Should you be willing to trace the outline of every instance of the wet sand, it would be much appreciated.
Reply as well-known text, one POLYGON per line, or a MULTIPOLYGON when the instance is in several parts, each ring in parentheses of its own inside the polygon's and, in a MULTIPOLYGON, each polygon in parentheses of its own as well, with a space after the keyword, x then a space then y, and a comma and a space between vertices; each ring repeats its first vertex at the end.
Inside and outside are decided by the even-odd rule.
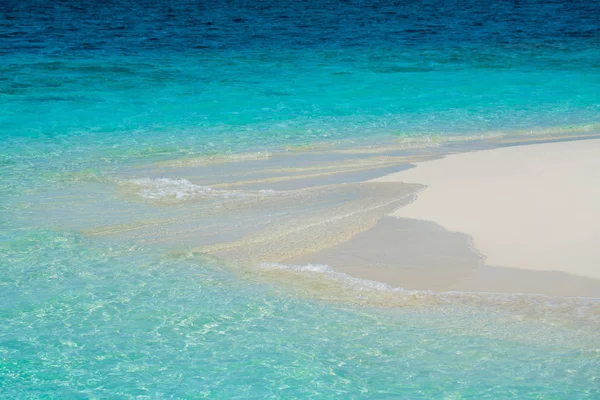
POLYGON ((428 185, 411 204, 399 208, 380 221, 375 228, 357 235, 351 240, 340 245, 306 256, 288 259, 286 264, 320 263, 329 265, 334 269, 360 278, 380 281, 395 287, 424 290, 535 293, 552 295, 600 297, 600 139, 509 147, 450 155, 441 159, 419 163, 416 167, 375 179, 379 183, 411 183, 428 185))
MULTIPOLYGON (((39 207, 30 216, 42 225, 77 232, 97 240, 117 239, 126 244, 162 247, 170 254, 195 254, 223 260, 253 276, 268 274, 260 266, 271 263, 303 272, 307 264, 323 264, 352 278, 379 282, 395 288, 443 292, 450 291, 522 293, 600 297, 600 252, 596 247, 600 232, 600 139, 515 146, 511 143, 478 142, 472 147, 407 150, 390 145, 342 150, 272 154, 259 153, 226 158, 187 158, 125 168, 113 174, 82 174, 69 177, 79 184, 29 199, 39 207), (461 152, 439 158, 455 151, 461 152)), ((269 270, 285 284, 289 276, 269 270)))
POLYGON ((472 247, 472 242, 470 236, 457 232, 452 232, 433 222, 414 219, 396 218, 387 216, 381 219, 374 228, 360 233, 345 243, 312 254, 286 260, 285 263, 293 265, 322 264, 329 265, 333 270, 361 279, 385 283, 391 287, 410 290, 509 293, 529 293, 556 296, 600 297, 600 280, 577 276, 569 273, 549 271, 536 271, 487 265, 485 257, 472 247))
POLYGON ((394 212, 392 216, 433 221, 451 231, 461 232, 473 237, 474 246, 485 255, 487 264, 543 271, 557 271, 600 279, 600 250, 597 245, 600 238, 600 139, 502 148, 486 151, 458 154, 434 161, 418 164, 416 168, 376 179, 379 182, 407 182, 424 184, 430 187, 420 193, 417 201, 394 212))

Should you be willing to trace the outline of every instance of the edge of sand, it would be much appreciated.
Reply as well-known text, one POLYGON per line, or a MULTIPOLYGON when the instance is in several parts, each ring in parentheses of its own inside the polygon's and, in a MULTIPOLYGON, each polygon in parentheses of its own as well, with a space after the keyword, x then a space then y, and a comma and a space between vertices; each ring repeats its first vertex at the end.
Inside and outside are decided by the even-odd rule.
POLYGON ((417 163, 416 167, 377 178, 372 182, 409 183, 423 184, 429 186, 419 193, 417 200, 392 212, 373 228, 338 246, 316 253, 285 261, 294 264, 321 263, 358 278, 380 281, 396 287, 420 290, 538 293, 551 295, 600 297, 600 139, 525 145, 454 154, 435 160, 417 163))

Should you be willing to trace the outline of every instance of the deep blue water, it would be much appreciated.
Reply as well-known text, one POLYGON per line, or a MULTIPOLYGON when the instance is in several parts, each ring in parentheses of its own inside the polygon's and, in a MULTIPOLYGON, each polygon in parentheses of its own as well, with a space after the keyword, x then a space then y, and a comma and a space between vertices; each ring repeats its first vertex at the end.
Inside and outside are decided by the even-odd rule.
POLYGON ((202 2, 35 2, 5 2, 0 23, 2 134, 32 136, 76 136, 78 140, 99 134, 102 138, 135 134, 143 140, 168 139, 176 130, 178 148, 182 140, 196 151, 203 151, 211 140, 226 141, 219 151, 300 142, 371 136, 485 133, 491 131, 532 130, 576 124, 597 123, 600 55, 599 1, 557 2, 531 1, 483 2, 229 2, 209 4, 202 2))
POLYGON ((247 279, 206 258, 165 256, 164 249, 112 239, 100 241, 78 230, 66 230, 34 218, 39 194, 78 186, 81 175, 94 177, 138 165, 172 158, 280 150, 289 146, 355 142, 375 144, 451 139, 554 134, 570 136, 597 132, 600 121, 600 1, 588 1, 239 1, 199 2, 190 1, 5 1, 0 4, 0 226, 0 398, 307 398, 599 398, 600 362, 597 324, 524 318, 519 311, 451 304, 428 307, 379 308, 324 302, 287 293, 285 288, 247 279))

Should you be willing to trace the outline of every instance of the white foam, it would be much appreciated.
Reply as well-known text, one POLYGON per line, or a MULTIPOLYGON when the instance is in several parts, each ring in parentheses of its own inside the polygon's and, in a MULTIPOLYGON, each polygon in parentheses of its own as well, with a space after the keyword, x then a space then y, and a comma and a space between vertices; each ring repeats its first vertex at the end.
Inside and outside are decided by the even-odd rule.
POLYGON ((374 301, 374 305, 419 305, 444 306, 491 307, 533 316, 545 320, 565 319, 597 324, 599 320, 598 308, 600 299, 596 298, 570 297, 549 297, 541 294, 515 293, 474 292, 462 291, 440 292, 424 290, 411 290, 393 287, 381 282, 356 278, 341 272, 337 272, 327 265, 323 264, 291 265, 276 263, 264 263, 259 265, 260 269, 275 270, 287 270, 310 276, 318 275, 347 287, 358 292, 354 300, 361 300, 374 301), (393 295, 381 298, 377 297, 377 293, 384 295, 393 295))
POLYGON ((216 197, 227 198, 254 197, 274 194, 277 192, 273 190, 245 191, 241 190, 216 190, 207 186, 196 185, 186 179, 156 178, 141 178, 129 180, 125 183, 133 184, 140 187, 138 194, 145 199, 154 200, 172 200, 181 201, 199 197, 216 197))
POLYGON ((232 154, 222 157, 228 159, 232 161, 237 161, 260 160, 264 160, 272 158, 272 153, 267 151, 258 151, 260 152, 248 153, 244 153, 232 154))
POLYGON ((166 199, 170 198, 173 199, 182 200, 201 195, 206 195, 214 191, 212 188, 193 184, 188 179, 181 179, 159 178, 155 179, 146 178, 137 179, 128 181, 143 188, 139 191, 139 195, 144 198, 153 200, 166 199))
POLYGON ((262 263, 259 268, 266 269, 271 269, 290 270, 295 272, 311 274, 322 274, 327 276, 328 278, 344 284, 358 290, 393 291, 400 291, 404 292, 404 289, 398 288, 394 288, 386 284, 381 282, 356 278, 344 273, 335 271, 329 266, 325 264, 290 265, 277 263, 262 263))

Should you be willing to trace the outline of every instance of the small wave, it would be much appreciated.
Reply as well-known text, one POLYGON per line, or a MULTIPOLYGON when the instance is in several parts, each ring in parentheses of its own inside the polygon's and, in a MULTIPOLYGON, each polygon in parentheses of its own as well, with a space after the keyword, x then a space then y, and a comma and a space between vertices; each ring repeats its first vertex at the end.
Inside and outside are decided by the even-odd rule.
POLYGON ((263 160, 272 158, 272 153, 268 152, 256 152, 254 153, 247 153, 233 154, 226 156, 221 157, 225 160, 236 161, 259 160, 263 160))
MULTIPOLYGON (((381 282, 357 278, 344 273, 333 270, 330 266, 323 264, 291 265, 276 263, 263 263, 258 266, 263 271, 283 271, 308 278, 302 287, 302 293, 314 298, 366 305, 389 307, 447 306, 484 307, 510 312, 516 315, 526 316, 551 322, 563 322, 567 321, 597 325, 600 321, 600 299, 581 297, 553 297, 540 294, 522 293, 508 293, 453 291, 441 292, 425 290, 413 290, 390 286, 381 282), (325 280, 335 285, 327 285, 325 280), (319 284, 311 289, 315 282, 319 284)), ((299 283, 298 279, 293 279, 294 284, 299 283)))
POLYGON ((128 184, 132 184, 137 186, 141 189, 137 192, 143 199, 166 201, 182 201, 194 198, 203 197, 237 198, 242 197, 256 197, 276 193, 272 190, 249 191, 235 190, 217 190, 207 186, 196 185, 186 179, 156 178, 141 178, 127 181, 128 184))
POLYGON ((271 270, 287 270, 299 273, 318 274, 324 274, 329 278, 358 290, 383 291, 389 292, 396 291, 405 291, 404 289, 398 288, 394 288, 386 284, 381 282, 357 278, 351 276, 347 274, 333 270, 330 266, 323 264, 291 265, 276 263, 264 263, 260 264, 260 269, 271 270))
POLYGON ((144 198, 152 200, 165 199, 170 198, 180 200, 188 199, 188 198, 210 194, 213 190, 212 188, 193 184, 188 179, 179 179, 159 178, 155 179, 147 178, 142 178, 128 181, 143 188, 139 191, 139 195, 144 198))

